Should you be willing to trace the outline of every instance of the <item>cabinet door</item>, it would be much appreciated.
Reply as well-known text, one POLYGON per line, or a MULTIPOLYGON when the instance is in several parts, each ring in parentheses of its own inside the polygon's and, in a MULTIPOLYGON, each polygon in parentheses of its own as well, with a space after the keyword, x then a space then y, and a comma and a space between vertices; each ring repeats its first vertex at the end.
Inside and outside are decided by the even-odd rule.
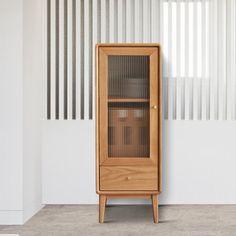
POLYGON ((158 47, 114 47, 104 46, 99 48, 98 53, 98 67, 99 117, 99 144, 100 164, 105 165, 151 165, 157 163, 158 153, 158 110, 160 102, 158 99, 158 73, 159 69, 158 54, 158 47))

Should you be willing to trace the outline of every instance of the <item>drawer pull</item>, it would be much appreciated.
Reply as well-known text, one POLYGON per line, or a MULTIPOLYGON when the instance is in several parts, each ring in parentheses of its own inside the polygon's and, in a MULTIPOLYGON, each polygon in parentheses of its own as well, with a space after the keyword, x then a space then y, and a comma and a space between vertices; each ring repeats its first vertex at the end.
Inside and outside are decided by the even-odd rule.
POLYGON ((130 178, 132 177, 127 176, 129 177, 126 177, 126 179, 127 181, 132 179, 130 178))

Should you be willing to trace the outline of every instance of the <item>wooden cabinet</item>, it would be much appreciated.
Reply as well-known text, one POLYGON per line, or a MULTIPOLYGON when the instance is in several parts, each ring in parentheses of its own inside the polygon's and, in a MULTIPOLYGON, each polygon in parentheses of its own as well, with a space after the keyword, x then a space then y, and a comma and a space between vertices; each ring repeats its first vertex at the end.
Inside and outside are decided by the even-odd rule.
POLYGON ((98 44, 96 47, 96 79, 96 88, 97 114, 96 118, 97 168, 97 192, 100 198, 99 205, 99 221, 103 223, 106 200, 110 197, 140 197, 151 198, 153 205, 153 212, 154 222, 158 221, 157 197, 161 190, 161 112, 162 108, 161 95, 161 78, 160 55, 160 46, 157 44, 98 44))

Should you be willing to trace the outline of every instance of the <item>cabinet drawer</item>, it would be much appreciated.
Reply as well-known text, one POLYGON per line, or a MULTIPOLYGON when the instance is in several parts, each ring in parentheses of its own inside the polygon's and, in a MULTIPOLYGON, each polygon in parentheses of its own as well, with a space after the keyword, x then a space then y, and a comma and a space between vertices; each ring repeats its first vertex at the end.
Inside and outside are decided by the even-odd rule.
POLYGON ((104 167, 100 167, 100 190, 158 190, 157 187, 157 167, 153 166, 131 166, 133 167, 125 166, 102 166, 104 167))

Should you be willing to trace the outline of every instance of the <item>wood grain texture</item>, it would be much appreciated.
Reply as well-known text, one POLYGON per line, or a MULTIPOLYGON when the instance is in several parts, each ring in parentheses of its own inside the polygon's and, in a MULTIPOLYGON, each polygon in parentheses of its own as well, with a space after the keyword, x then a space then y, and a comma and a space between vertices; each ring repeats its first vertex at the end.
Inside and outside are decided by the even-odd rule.
POLYGON ((149 100, 150 99, 140 98, 110 98, 109 97, 108 102, 117 102, 115 103, 124 102, 148 102, 149 100))
POLYGON ((108 110, 107 105, 108 91, 107 85, 108 83, 107 78, 108 58, 107 54, 101 49, 103 48, 99 48, 99 73, 98 71, 99 79, 99 121, 100 119, 99 126, 99 142, 100 156, 99 160, 101 164, 103 162, 107 159, 108 155, 108 127, 108 110))
POLYGON ((133 158, 127 157, 123 157, 121 158, 107 158, 104 162, 100 162, 101 165, 104 166, 115 166, 122 165, 126 166, 135 165, 145 166, 156 165, 157 162, 153 161, 151 158, 147 157, 139 158, 141 157, 131 157, 133 158))
POLYGON ((149 194, 111 194, 109 195, 110 194, 106 195, 108 199, 109 198, 112 198, 110 199, 117 198, 134 198, 147 199, 151 199, 151 195, 149 194))
POLYGON ((151 196, 152 202, 153 217, 153 219, 154 223, 158 223, 158 196, 154 194, 154 195, 151 196))
POLYGON ((162 88, 162 59, 161 52, 161 48, 159 45, 158 50, 158 90, 158 106, 159 104, 158 113, 158 165, 158 189, 160 193, 162 190, 162 144, 162 130, 163 112, 163 108, 162 93, 163 95, 162 88))
POLYGON ((100 189, 103 190, 157 190, 157 170, 156 166, 108 166, 106 167, 104 166, 100 168, 100 189))
POLYGON ((102 195, 102 194, 105 195, 115 195, 113 196, 117 195, 126 197, 124 196, 129 195, 134 197, 137 196, 142 196, 146 195, 151 196, 153 194, 157 194, 157 196, 160 192, 157 190, 123 190, 125 191, 121 190, 96 190, 97 194, 102 195))
POLYGON ((160 47, 160 44, 156 43, 99 43, 95 45, 97 46, 95 47, 122 47, 120 46, 125 47, 158 47, 156 48, 160 47))
POLYGON ((102 47, 103 52, 110 55, 127 55, 138 56, 136 55, 143 56, 149 56, 158 49, 155 47, 144 47, 146 46, 140 47, 128 47, 119 46, 115 47, 102 47))
POLYGON ((96 109, 96 129, 95 128, 96 136, 96 190, 98 193, 99 189, 99 175, 100 177, 99 170, 99 161, 100 151, 99 138, 100 140, 99 132, 100 128, 99 123, 100 125, 99 112, 100 114, 99 109, 100 100, 99 97, 99 64, 99 48, 96 44, 96 50, 95 48, 96 54, 96 85, 95 83, 96 87, 96 109))
POLYGON ((105 209, 107 199, 106 195, 99 195, 99 223, 104 223, 105 209))
POLYGON ((158 50, 156 49, 150 56, 150 107, 150 122, 149 120, 150 126, 150 158, 156 165, 157 170, 158 168, 157 164, 158 152, 158 131, 159 133, 158 126, 158 110, 160 105, 158 99, 158 50), (154 109, 155 106, 157 106, 157 109, 154 109))
POLYGON ((160 79, 158 67, 158 56, 159 56, 158 52, 159 45, 157 44, 97 44, 98 58, 98 74, 97 72, 99 87, 99 113, 98 115, 100 119, 99 124, 99 144, 100 152, 99 161, 100 165, 133 165, 152 165, 156 165, 159 159, 158 150, 158 145, 157 141, 158 137, 158 120, 154 120, 158 118, 158 113, 161 108, 161 101, 158 105, 159 109, 155 110, 151 110, 150 119, 152 123, 150 128, 151 134, 154 138, 151 137, 150 154, 151 154, 147 159, 146 157, 142 159, 134 157, 130 158, 125 156, 121 158, 108 158, 108 148, 107 139, 108 133, 107 129, 108 125, 108 120, 107 116, 108 112, 107 106, 109 100, 107 96, 108 94, 107 88, 108 80, 107 76, 108 72, 108 55, 148 55, 150 58, 150 101, 152 101, 153 105, 157 105, 158 100, 157 99, 159 87, 158 84, 160 79))
MULTIPOLYGON (((107 197, 125 197, 130 197, 151 198, 153 205, 158 205, 157 195, 162 191, 162 91, 161 68, 161 49, 159 44, 96 44, 96 100, 96 141, 97 149, 96 160, 97 193, 106 197, 101 197, 101 211, 103 208, 103 199, 106 204, 107 197), (149 158, 121 157, 123 158, 108 158, 107 130, 108 120, 108 114, 107 106, 109 102, 121 102, 112 97, 112 101, 108 97, 107 85, 108 55, 148 55, 150 58, 150 108, 151 116, 149 121, 155 123, 156 128, 150 128, 151 135, 155 136, 150 146, 153 149, 149 158), (151 108, 151 107, 157 105, 157 110, 151 108), (107 147, 102 151, 102 147, 107 147)), ((153 211, 154 218, 158 219, 158 211, 153 211)), ((138 102, 147 102, 145 101, 141 99, 138 102)), ((127 101, 128 102, 135 102, 137 101, 127 101)), ((153 210, 158 208, 156 206, 153 210)), ((104 208, 105 211, 105 203, 104 208)), ((103 219, 104 222, 104 214, 103 219)))

